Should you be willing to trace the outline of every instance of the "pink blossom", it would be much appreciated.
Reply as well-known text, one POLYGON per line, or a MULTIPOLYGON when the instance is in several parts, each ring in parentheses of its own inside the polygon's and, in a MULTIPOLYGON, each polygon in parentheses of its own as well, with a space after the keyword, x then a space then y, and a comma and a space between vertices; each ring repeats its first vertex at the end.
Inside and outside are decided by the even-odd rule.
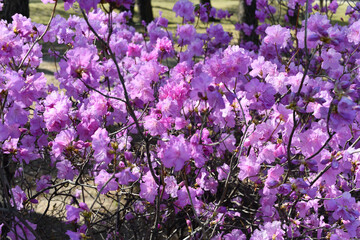
POLYGON ((284 236, 283 235, 285 234, 284 230, 282 230, 280 221, 274 221, 272 222, 268 222, 266 223, 262 226, 260 226, 260 229, 256 229, 250 239, 250 240, 254 240, 273 239, 280 240, 284 239, 284 236))
POLYGON ((56 164, 56 168, 57 168, 58 172, 57 174, 58 178, 62 179, 73 180, 74 176, 79 173, 78 172, 72 165, 70 161, 66 160, 62 160, 56 164))
POLYGON ((241 180, 243 180, 248 177, 252 177, 256 176, 259 172, 260 168, 260 164, 256 162, 256 158, 252 152, 249 156, 250 157, 240 157, 238 166, 240 171, 239 170, 238 178, 241 180))
POLYGON ((140 184, 140 196, 151 203, 154 203, 155 197, 158 193, 158 186, 153 178, 153 177, 149 170, 142 178, 142 182, 140 184))
POLYGON ((331 48, 326 53, 325 51, 322 55, 323 60, 322 65, 323 70, 324 69, 329 69, 334 70, 341 67, 339 62, 342 57, 340 53, 331 48))
POLYGON ((111 158, 108 153, 110 141, 110 139, 106 130, 107 129, 98 128, 95 133, 91 136, 92 140, 92 147, 94 150, 94 157, 97 163, 103 163, 107 165, 111 160, 111 158))
POLYGON ((348 29, 348 33, 347 34, 348 40, 356 45, 360 43, 360 19, 352 24, 351 25, 348 29))
POLYGON ((44 103, 45 107, 44 117, 45 125, 49 131, 58 131, 58 132, 70 123, 69 115, 69 111, 71 106, 71 103, 69 99, 62 93, 56 92, 55 91, 53 92, 47 96, 44 103))
POLYGON ((284 172, 284 168, 278 165, 275 167, 270 169, 267 174, 267 178, 265 182, 264 193, 266 195, 273 194, 277 191, 271 190, 275 187, 281 182, 281 176, 284 172))
POLYGON ((131 43, 128 45, 128 49, 126 54, 128 55, 126 56, 133 57, 140 57, 141 55, 141 53, 142 45, 140 45, 131 43))
POLYGON ((97 4, 100 3, 100 0, 77 0, 79 4, 80 8, 82 8, 86 11, 89 12, 91 8, 97 9, 95 8, 97 8, 97 4))
POLYGON ((156 46, 155 48, 159 51, 163 53, 168 53, 168 54, 172 52, 173 50, 173 46, 171 40, 170 40, 166 37, 164 37, 160 39, 157 39, 156 46))
POLYGON ((173 8, 173 10, 176 14, 176 17, 180 16, 180 17, 184 18, 185 22, 191 21, 189 22, 194 22, 194 7, 193 3, 188 0, 180 0, 176 2, 173 8))
POLYGON ((76 133, 74 129, 68 129, 61 131, 56 137, 54 141, 52 143, 52 152, 56 158, 59 158, 60 156, 67 147, 71 146, 71 145, 74 140, 76 136, 76 133))
POLYGON ((24 220, 26 223, 26 227, 16 216, 14 222, 13 220, 13 225, 11 228, 9 233, 7 233, 7 237, 8 237, 11 239, 21 239, 36 240, 36 238, 32 232, 33 230, 34 232, 37 226, 37 225, 26 220, 24 220), (28 228, 29 226, 32 230, 32 231, 28 228))
POLYGON ((197 196, 197 193, 195 189, 190 187, 189 188, 189 192, 190 194, 188 194, 186 187, 187 186, 183 186, 182 188, 178 190, 178 199, 179 200, 175 201, 175 205, 182 208, 186 206, 191 204, 189 197, 190 196, 194 205, 195 209, 199 209, 201 206, 201 201, 198 200, 196 196, 197 196))
POLYGON ((335 0, 331 1, 331 2, 328 7, 329 10, 333 13, 335 13, 338 8, 338 4, 336 0, 335 0))
POLYGON ((105 194, 110 191, 114 191, 118 189, 118 184, 115 179, 116 178, 112 178, 112 175, 106 171, 105 170, 101 170, 95 178, 95 184, 98 185, 97 188, 100 193, 105 194))
POLYGON ((53 3, 56 1, 54 0, 40 0, 45 4, 49 3, 53 3))
POLYGON ((268 27, 265 31, 267 35, 264 39, 264 42, 267 44, 274 44, 279 47, 282 48, 286 47, 288 39, 291 37, 289 29, 281 27, 280 25, 275 25, 268 27))
POLYGON ((202 189, 206 191, 210 191, 211 194, 216 194, 217 190, 218 183, 214 178, 210 177, 208 173, 205 171, 201 171, 201 172, 198 176, 198 178, 196 178, 196 182, 202 189))
POLYGON ((225 162, 223 165, 217 168, 218 176, 218 180, 222 180, 226 179, 230 171, 230 169, 229 164, 228 166, 225 162))
POLYGON ((161 144, 159 155, 165 167, 169 168, 174 167, 175 172, 176 171, 180 171, 183 167, 186 161, 190 160, 190 150, 187 143, 185 141, 184 137, 181 135, 177 137, 171 135, 169 141, 161 144))
POLYGON ((225 235, 224 235, 223 239, 226 240, 246 240, 246 236, 241 230, 237 229, 234 229, 230 232, 232 233, 229 233, 225 235))
POLYGON ((130 182, 133 182, 137 180, 139 178, 135 175, 134 175, 130 168, 127 168, 123 169, 118 173, 115 174, 115 176, 118 180, 118 183, 122 185, 126 185, 130 182))
POLYGON ((177 34, 179 37, 178 42, 180 46, 182 46, 190 44, 194 38, 196 34, 196 30, 194 26, 193 25, 185 24, 187 25, 178 26, 177 30, 177 34))
MULTIPOLYGON (((40 179, 36 181, 36 191, 38 191, 38 192, 43 190, 51 185, 50 180, 51 180, 51 176, 49 175, 42 175, 40 179)), ((47 193, 50 192, 48 191, 50 190, 47 190, 43 192, 47 193)))
POLYGON ((176 198, 177 196, 178 187, 179 187, 176 180, 174 176, 167 176, 169 177, 165 177, 164 181, 166 184, 165 191, 166 193, 171 195, 171 197, 176 198))
POLYGON ((74 207, 75 206, 68 205, 66 206, 67 216, 67 221, 69 222, 73 222, 77 223, 80 219, 80 212, 82 212, 82 209, 74 207))
POLYGON ((17 210, 19 210, 23 209, 24 205, 23 204, 27 199, 27 197, 23 190, 17 185, 13 188, 11 190, 12 198, 10 200, 12 206, 17 208, 17 210))

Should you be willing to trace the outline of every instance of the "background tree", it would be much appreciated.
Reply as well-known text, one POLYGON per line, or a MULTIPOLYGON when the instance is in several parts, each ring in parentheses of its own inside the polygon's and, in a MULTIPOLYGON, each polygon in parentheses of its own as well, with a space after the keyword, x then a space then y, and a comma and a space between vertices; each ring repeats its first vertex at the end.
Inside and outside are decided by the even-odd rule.
POLYGON ((200 0, 200 4, 204 5, 204 4, 208 3, 211 8, 211 0, 200 0))
POLYGON ((12 16, 17 13, 21 14, 27 17, 29 17, 29 0, 4 0, 3 2, 4 4, 3 9, 0 13, 0 18, 8 21, 9 23, 12 22, 12 16))
MULTIPOLYGON (((10 23, 12 22, 12 16, 18 13, 23 15, 29 18, 29 0, 3 0, 3 8, 0 12, 0 19, 3 19, 10 23)), ((0 158, 1 162, 0 167, 0 174, 6 177, 2 181, 2 185, 0 192, 1 192, 0 197, 0 206, 5 207, 5 202, 3 198, 5 195, 4 189, 9 190, 9 185, 14 175, 15 170, 11 160, 11 155, 0 152, 0 158)))
POLYGON ((240 41, 244 41, 246 42, 250 41, 257 45, 259 45, 259 37, 255 32, 255 31, 258 26, 258 20, 255 15, 256 7, 256 0, 252 0, 250 5, 248 5, 246 0, 240 0, 239 3, 239 7, 238 11, 239 21, 240 24, 245 23, 250 26, 252 25, 253 26, 253 30, 252 30, 250 35, 246 35, 243 31, 240 31, 240 41))
POLYGON ((149 23, 154 20, 153 13, 152 9, 151 0, 137 0, 137 2, 139 10, 141 20, 147 22, 145 23, 149 23))
POLYGON ((290 24, 295 27, 297 26, 299 18, 299 4, 297 3, 296 2, 295 9, 288 8, 288 12, 287 14, 289 21, 290 24), (289 13, 289 11, 292 11, 293 12, 292 17, 289 13))

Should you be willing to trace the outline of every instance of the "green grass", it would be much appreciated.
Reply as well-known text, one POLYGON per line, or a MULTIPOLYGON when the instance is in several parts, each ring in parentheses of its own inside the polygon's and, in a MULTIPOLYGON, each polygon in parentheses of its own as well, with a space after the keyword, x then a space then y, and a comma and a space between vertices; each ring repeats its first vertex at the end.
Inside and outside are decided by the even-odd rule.
POLYGON ((346 15, 345 14, 346 10, 348 6, 348 2, 344 1, 340 3, 340 0, 339 3, 339 8, 337 10, 336 14, 335 14, 332 16, 330 16, 331 18, 332 23, 338 23, 340 25, 347 25, 349 17, 346 15))
MULTIPOLYGON (((174 0, 167 1, 162 0, 152 1, 153 11, 155 17, 159 16, 159 11, 162 11, 162 16, 169 20, 168 30, 175 33, 178 24, 182 24, 182 19, 179 17, 175 17, 175 14, 172 9, 176 1, 174 0)), ((226 20, 222 20, 221 23, 223 26, 224 30, 230 32, 234 33, 235 29, 234 25, 237 21, 237 10, 239 2, 238 0, 219 1, 221 0, 216 1, 212 0, 212 6, 218 9, 222 9, 227 10, 231 13, 233 13, 233 15, 230 19, 226 20)), ((208 26, 208 24, 204 24, 200 22, 197 27, 198 32, 204 32, 208 26)), ((198 4, 200 1, 192 0, 193 4, 198 4)), ((135 20, 139 19, 139 16, 135 15, 135 20)), ((219 24, 218 22, 213 24, 219 24)))
MULTIPOLYGON (((175 33, 178 24, 181 24, 182 19, 178 17, 175 17, 175 14, 172 10, 176 0, 159 0, 155 1, 152 1, 153 11, 154 17, 159 17, 159 11, 162 11, 162 16, 168 19, 169 23, 168 30, 175 33)), ((51 15, 53 8, 54 4, 44 4, 39 0, 30 0, 30 16, 33 21, 38 23, 47 24, 51 15)), ((225 31, 233 32, 235 31, 234 24, 237 20, 236 10, 238 5, 239 0, 219 1, 221 0, 216 1, 212 0, 213 7, 225 9, 234 14, 230 20, 222 20, 221 23, 223 26, 225 31)), ((60 2, 59 3, 56 10, 56 14, 60 14, 61 16, 66 18, 73 14, 80 15, 80 11, 72 9, 68 11, 64 11, 64 4, 60 2)), ((138 30, 141 30, 140 18, 139 16, 137 7, 135 7, 135 14, 134 18, 135 26, 138 30)), ((204 32, 207 26, 208 25, 200 24, 198 26, 199 32, 204 32)), ((195 5, 200 1, 192 1, 195 5)))
MULTIPOLYGON (((30 18, 35 22, 43 24, 47 24, 51 16, 53 10, 54 4, 43 4, 41 0, 30 0, 30 5, 29 3, 30 9, 30 18)), ((66 18, 71 14, 75 14, 79 15, 79 12, 75 12, 77 11, 73 9, 68 10, 70 11, 65 11, 64 8, 64 3, 60 3, 62 2, 60 0, 57 6, 55 14, 57 15, 58 14, 66 18)))
MULTIPOLYGON (((168 30, 175 33, 178 24, 181 24, 182 18, 176 17, 172 9, 176 1, 177 0, 152 0, 154 18, 159 16, 159 11, 162 11, 162 16, 169 20, 168 30)), ((214 8, 227 10, 234 15, 230 19, 222 20, 221 23, 225 31, 233 33, 234 43, 238 37, 238 33, 235 30, 234 24, 238 21, 237 11, 239 2, 239 0, 211 0, 214 8)), ((46 24, 49 20, 54 4, 44 4, 39 0, 30 0, 30 16, 32 20, 39 23, 46 24)), ((333 23, 337 23, 341 25, 347 24, 348 18, 345 13, 348 3, 339 3, 339 8, 337 13, 331 17, 333 23)), ((64 11, 64 5, 60 0, 55 13, 67 18, 71 14, 80 15, 80 11, 75 8, 68 11, 64 11)), ((135 7, 134 25, 139 31, 143 30, 141 25, 137 7, 135 7)), ((197 27, 199 32, 204 32, 208 25, 206 24, 200 23, 197 27)), ((285 14, 287 9, 281 8, 281 14, 285 14)), ((194 4, 198 4, 200 0, 191 0, 194 4)), ((277 15, 280 11, 279 6, 276 7, 278 8, 277 15)), ((277 17, 276 13, 274 17, 277 17)))

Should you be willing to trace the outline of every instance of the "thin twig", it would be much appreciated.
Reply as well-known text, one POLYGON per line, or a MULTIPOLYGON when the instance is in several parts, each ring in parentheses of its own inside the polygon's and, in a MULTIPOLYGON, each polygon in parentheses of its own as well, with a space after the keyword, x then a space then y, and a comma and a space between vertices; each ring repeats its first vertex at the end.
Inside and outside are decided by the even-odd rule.
POLYGON ((26 59, 27 58, 34 47, 44 36, 48 31, 50 29, 50 25, 55 15, 55 11, 57 6, 57 2, 59 1, 55 1, 54 7, 52 13, 45 30, 35 41, 31 46, 25 55, 20 64, 17 68, 17 70, 21 69, 26 59))

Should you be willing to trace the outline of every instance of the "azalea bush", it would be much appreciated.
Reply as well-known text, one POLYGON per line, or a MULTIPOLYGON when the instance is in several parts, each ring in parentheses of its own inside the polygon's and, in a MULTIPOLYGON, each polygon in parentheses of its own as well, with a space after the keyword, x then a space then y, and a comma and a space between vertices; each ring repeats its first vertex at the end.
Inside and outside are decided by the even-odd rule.
MULTIPOLYGON (((224 31, 220 23, 209 23, 209 18, 228 18, 228 12, 182 0, 175 3, 173 10, 182 21, 174 34, 167 29, 168 20, 160 16, 139 32, 128 23, 132 13, 113 11, 119 7, 130 8, 131 0, 65 0, 65 11, 77 3, 83 17, 71 16, 67 19, 53 15, 47 26, 38 24, 20 15, 15 15, 11 24, 0 22, 0 60, 1 64, 0 79, 1 200, 0 217, 2 236, 12 239, 42 239, 37 229, 38 219, 31 218, 40 203, 48 205, 39 215, 50 215, 50 205, 54 216, 68 224, 67 236, 71 239, 257 239, 354 239, 360 238, 360 114, 359 110, 360 96, 360 29, 360 4, 350 5, 347 11, 349 22, 346 26, 332 25, 327 14, 309 1, 288 2, 290 12, 295 8, 305 16, 298 26, 270 24, 276 9, 264 1, 257 1, 257 16, 261 24, 256 28, 240 23, 236 27, 248 35, 254 30, 259 35, 260 45, 249 42, 231 45, 232 35, 224 31), (59 66, 55 74, 59 87, 49 84, 39 68, 43 56, 41 43, 64 47, 59 51, 50 47, 50 53, 59 66), (207 26, 206 32, 199 32, 196 27, 201 24, 207 26)), ((42 0, 47 3, 57 6, 57 0, 42 0)), ((329 10, 335 12, 337 7, 334 2, 329 10)))

